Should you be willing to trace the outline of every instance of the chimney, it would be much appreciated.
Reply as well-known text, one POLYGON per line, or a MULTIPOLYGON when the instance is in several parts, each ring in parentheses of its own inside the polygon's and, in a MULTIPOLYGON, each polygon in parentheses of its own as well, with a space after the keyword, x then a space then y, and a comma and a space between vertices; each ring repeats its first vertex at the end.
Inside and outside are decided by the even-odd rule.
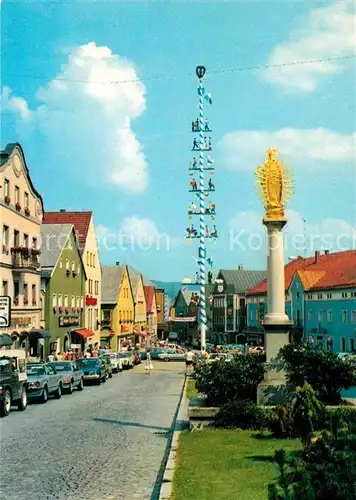
POLYGON ((120 262, 118 261, 116 261, 116 266, 119 266, 120 264, 120 262))
POLYGON ((325 255, 329 255, 330 252, 329 249, 325 249, 325 253, 324 251, 325 255))
POLYGON ((238 271, 242 271, 243 269, 243 265, 238 265, 238 271))
POLYGON ((60 209, 59 212, 64 213, 62 212, 66 212, 66 209, 60 209))
POLYGON ((320 254, 320 251, 315 251, 315 260, 314 262, 315 264, 318 263, 320 254))

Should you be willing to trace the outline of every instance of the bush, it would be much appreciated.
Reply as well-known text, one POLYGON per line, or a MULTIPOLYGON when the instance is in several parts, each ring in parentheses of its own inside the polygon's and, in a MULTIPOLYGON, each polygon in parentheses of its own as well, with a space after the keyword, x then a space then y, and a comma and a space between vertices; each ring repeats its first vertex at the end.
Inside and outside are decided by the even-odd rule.
POLYGON ((354 365, 349 361, 340 359, 337 355, 331 352, 317 349, 309 344, 305 343, 303 344, 288 344, 281 349, 279 355, 280 365, 285 371, 287 380, 287 384, 294 388, 303 386, 304 382, 308 382, 313 388, 318 398, 325 403, 336 404, 340 402, 341 398, 341 389, 347 389, 356 384, 356 375, 354 365))
POLYGON ((292 414, 292 404, 282 404, 274 407, 271 411, 269 422, 269 428, 272 433, 275 437, 282 438, 295 437, 296 435, 294 428, 292 414))
POLYGON ((202 363, 197 366, 195 371, 196 385, 197 390, 207 396, 207 404, 214 406, 221 406, 233 400, 245 400, 255 402, 257 398, 257 387, 264 377, 264 365, 257 356, 235 356, 231 362, 227 362, 223 360, 212 363, 202 363))
POLYGON ((314 431, 316 430, 318 421, 320 416, 325 413, 324 406, 316 397, 311 385, 305 382, 303 386, 297 388, 295 401, 292 406, 292 410, 291 414, 294 430, 297 436, 299 436, 304 446, 310 445, 310 440, 314 431))
POLYGON ((266 430, 269 428, 273 410, 268 408, 259 406, 249 401, 234 400, 220 407, 219 411, 214 420, 214 427, 233 428, 239 428, 245 430, 266 430))

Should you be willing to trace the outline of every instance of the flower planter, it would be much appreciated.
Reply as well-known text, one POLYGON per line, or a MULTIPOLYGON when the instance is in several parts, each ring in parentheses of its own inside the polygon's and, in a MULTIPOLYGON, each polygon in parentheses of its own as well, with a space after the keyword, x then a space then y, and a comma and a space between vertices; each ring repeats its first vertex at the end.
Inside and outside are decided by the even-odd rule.
POLYGON ((14 297, 13 301, 14 305, 18 305, 19 303, 19 298, 18 297, 14 297))
POLYGON ((16 210, 19 211, 21 210, 21 205, 18 203, 16 203, 15 206, 16 210))
POLYGON ((23 301, 24 305, 28 305, 29 302, 27 298, 26 300, 25 297, 23 301))

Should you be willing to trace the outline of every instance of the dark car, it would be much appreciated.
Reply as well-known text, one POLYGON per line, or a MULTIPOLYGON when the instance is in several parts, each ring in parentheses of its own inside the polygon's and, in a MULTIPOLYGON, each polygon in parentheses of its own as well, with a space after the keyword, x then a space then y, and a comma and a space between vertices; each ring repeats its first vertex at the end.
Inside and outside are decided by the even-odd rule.
POLYGON ((0 417, 8 416, 12 405, 16 405, 20 411, 24 411, 27 406, 27 394, 28 386, 26 370, 26 363, 24 351, 23 350, 23 358, 16 356, 19 351, 22 356, 21 351, 13 350, 11 352, 11 356, 5 356, 6 351, 2 351, 0 359, 0 417))
POLYGON ((99 386, 102 382, 106 382, 107 374, 102 360, 98 358, 92 357, 94 358, 84 358, 78 361, 78 365, 80 369, 83 373, 85 382, 92 382, 90 381, 96 382, 99 386))

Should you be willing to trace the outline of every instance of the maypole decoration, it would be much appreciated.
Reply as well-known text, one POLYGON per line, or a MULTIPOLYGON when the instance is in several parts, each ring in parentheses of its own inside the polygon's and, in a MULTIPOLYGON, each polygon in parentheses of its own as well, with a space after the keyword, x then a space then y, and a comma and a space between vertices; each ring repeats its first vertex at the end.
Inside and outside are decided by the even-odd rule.
MULTIPOLYGON (((199 153, 198 162, 195 156, 191 159, 189 168, 190 180, 190 187, 189 191, 195 194, 199 199, 199 210, 193 200, 188 207, 188 212, 190 220, 193 216, 199 216, 199 230, 192 224, 186 230, 186 237, 190 242, 193 237, 199 239, 199 250, 198 257, 199 272, 197 277, 200 285, 200 303, 199 301, 201 348, 205 350, 206 342, 206 331, 207 327, 206 304, 205 290, 206 280, 206 262, 211 266, 214 264, 210 258, 206 259, 206 254, 205 239, 211 239, 215 240, 218 236, 216 226, 211 229, 205 224, 205 217, 210 216, 212 221, 215 221, 215 203, 207 199, 210 192, 215 192, 215 187, 210 176, 207 187, 205 184, 205 173, 207 170, 212 177, 215 172, 213 161, 208 153, 212 151, 212 143, 210 134, 212 131, 209 123, 204 116, 204 101, 212 104, 211 94, 205 91, 203 84, 203 80, 206 70, 204 66, 197 66, 196 71, 199 82, 198 90, 199 102, 199 117, 192 122, 192 133, 198 133, 198 138, 193 138, 193 144, 192 151, 199 153), (194 172, 199 173, 199 183, 196 181, 194 172)), ((211 274, 209 271, 209 276, 211 280, 211 274)))

